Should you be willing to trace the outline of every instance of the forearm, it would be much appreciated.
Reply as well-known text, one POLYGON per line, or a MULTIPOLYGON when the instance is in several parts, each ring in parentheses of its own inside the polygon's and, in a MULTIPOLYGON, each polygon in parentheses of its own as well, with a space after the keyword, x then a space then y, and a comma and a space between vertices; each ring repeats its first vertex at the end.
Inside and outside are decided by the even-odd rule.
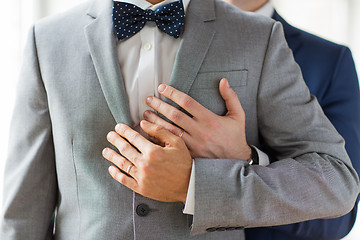
MULTIPOLYGON (((326 156, 321 157, 317 154, 307 154, 296 159, 286 159, 265 167, 257 166, 249 166, 245 161, 226 159, 195 159, 196 172, 195 191, 195 211, 193 225, 193 233, 202 233, 208 228, 219 226, 224 227, 253 227, 270 226, 293 223, 318 218, 337 217, 350 210, 348 206, 352 204, 355 198, 354 189, 346 189, 342 186, 342 182, 353 182, 346 179, 354 177, 348 173, 347 166, 332 157, 326 156), (337 174, 341 171, 345 174, 337 174)), ((349 188, 358 188, 350 185, 349 188)))

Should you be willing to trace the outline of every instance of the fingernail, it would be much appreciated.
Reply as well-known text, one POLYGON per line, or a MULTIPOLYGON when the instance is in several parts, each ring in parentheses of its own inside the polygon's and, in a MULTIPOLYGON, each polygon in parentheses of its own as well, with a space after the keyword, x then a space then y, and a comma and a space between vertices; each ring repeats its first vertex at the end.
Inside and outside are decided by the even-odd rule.
POLYGON ((230 87, 229 83, 227 79, 223 78, 224 82, 225 80, 226 86, 227 88, 231 88, 230 87))
POLYGON ((115 127, 116 132, 117 131, 120 131, 121 127, 121 124, 117 124, 115 127))
POLYGON ((109 151, 106 147, 104 150, 103 148, 102 154, 103 156, 107 156, 109 152, 109 151))
POLYGON ((145 125, 147 125, 149 122, 145 120, 142 120, 141 123, 145 125))
POLYGON ((148 105, 149 104, 152 102, 152 98, 154 97, 147 97, 146 101, 148 105))
POLYGON ((114 133, 113 132, 109 132, 107 135, 107 138, 110 139, 114 136, 114 133))
POLYGON ((165 84, 160 84, 158 88, 159 93, 160 92, 163 92, 165 90, 166 86, 165 84))
POLYGON ((144 115, 144 118, 148 118, 150 114, 150 111, 146 110, 148 111, 145 111, 143 115, 144 115))

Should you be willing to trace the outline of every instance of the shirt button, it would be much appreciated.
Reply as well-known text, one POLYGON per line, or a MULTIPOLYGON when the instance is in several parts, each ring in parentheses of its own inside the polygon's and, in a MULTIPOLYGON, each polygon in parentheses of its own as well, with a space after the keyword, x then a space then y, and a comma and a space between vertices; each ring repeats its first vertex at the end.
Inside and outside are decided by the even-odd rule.
POLYGON ((151 50, 152 46, 150 43, 146 43, 144 46, 144 49, 148 51, 151 50))
POLYGON ((138 216, 143 217, 147 216, 149 214, 150 210, 151 209, 147 206, 149 205, 143 204, 139 204, 136 209, 136 212, 138 216))

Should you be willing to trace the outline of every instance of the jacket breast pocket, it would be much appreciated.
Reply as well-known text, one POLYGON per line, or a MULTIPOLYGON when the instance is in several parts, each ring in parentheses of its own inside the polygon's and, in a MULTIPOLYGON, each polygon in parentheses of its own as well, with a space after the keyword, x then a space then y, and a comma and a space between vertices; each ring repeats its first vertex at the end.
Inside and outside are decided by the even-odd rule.
POLYGON ((197 101, 205 107, 215 113, 219 115, 225 115, 226 111, 225 103, 220 94, 219 89, 219 83, 222 78, 226 78, 229 82, 230 86, 234 89, 237 94, 241 93, 241 91, 245 91, 247 83, 248 74, 248 70, 244 69, 244 70, 227 71, 213 72, 205 72, 199 73, 192 86, 188 94, 193 97, 197 101))
POLYGON ((226 78, 229 82, 231 87, 233 88, 245 86, 247 85, 247 82, 248 70, 244 69, 244 70, 225 71, 213 72, 203 72, 198 74, 197 77, 192 86, 192 89, 217 88, 218 90, 219 83, 222 78, 226 78))

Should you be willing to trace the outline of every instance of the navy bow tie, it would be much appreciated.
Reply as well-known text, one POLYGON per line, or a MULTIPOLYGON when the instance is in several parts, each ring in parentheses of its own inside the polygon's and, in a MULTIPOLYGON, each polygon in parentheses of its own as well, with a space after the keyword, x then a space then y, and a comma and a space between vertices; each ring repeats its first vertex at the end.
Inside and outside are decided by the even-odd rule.
POLYGON ((144 10, 132 4, 121 2, 113 1, 113 23, 116 34, 119 40, 125 39, 132 36, 138 32, 143 28, 147 21, 154 21, 159 29, 163 32, 175 38, 179 37, 183 26, 185 17, 184 14, 184 9, 183 5, 182 0, 180 0, 161 6, 154 11, 150 10, 144 10))

